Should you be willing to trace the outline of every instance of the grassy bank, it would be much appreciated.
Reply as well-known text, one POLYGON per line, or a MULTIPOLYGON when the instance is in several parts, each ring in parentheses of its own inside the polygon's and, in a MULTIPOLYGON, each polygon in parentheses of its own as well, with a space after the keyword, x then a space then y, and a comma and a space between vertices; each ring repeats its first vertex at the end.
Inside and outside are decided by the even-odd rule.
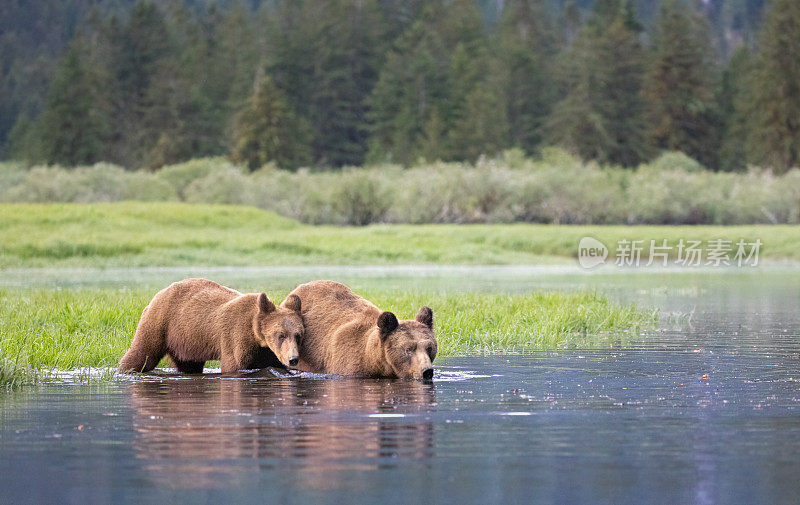
MULTIPOLYGON (((359 292, 402 318, 413 318, 421 305, 427 304, 434 309, 440 356, 471 352, 568 345, 607 345, 623 340, 625 336, 650 327, 655 323, 655 314, 632 306, 621 306, 596 293, 540 293, 514 296, 485 294, 441 295, 373 290, 359 292)), ((48 369, 72 370, 87 367, 115 366, 129 345, 141 312, 154 293, 146 290, 127 291, 90 289, 66 290, 36 290, 0 290, 0 383, 27 383, 46 377, 48 369)), ((282 300, 286 292, 268 292, 273 299, 282 300)))
POLYGON ((595 237, 609 246, 612 255, 619 240, 662 240, 674 246, 682 239, 707 241, 722 238, 733 240, 762 240, 761 258, 800 260, 800 226, 794 226, 615 226, 566 226, 523 224, 495 225, 377 225, 357 227, 309 226, 253 207, 166 203, 121 202, 98 204, 0 204, 0 268, 49 267, 299 265, 328 264, 526 264, 564 262, 576 257, 579 240, 585 236, 595 237))
POLYGON ((407 168, 389 165, 318 172, 304 170, 293 173, 267 166, 252 173, 221 158, 199 159, 155 171, 128 171, 106 163, 69 169, 58 167, 26 167, 12 163, 0 163, 0 202, 44 202, 181 201, 191 203, 249 205, 310 224, 362 225, 372 223, 510 223, 597 224, 706 224, 717 225, 764 224, 800 224, 800 169, 780 176, 754 169, 746 173, 712 173, 680 153, 668 153, 636 170, 585 163, 556 149, 546 149, 538 159, 527 158, 512 150, 495 159, 483 160, 474 165, 457 163, 423 163, 407 168))

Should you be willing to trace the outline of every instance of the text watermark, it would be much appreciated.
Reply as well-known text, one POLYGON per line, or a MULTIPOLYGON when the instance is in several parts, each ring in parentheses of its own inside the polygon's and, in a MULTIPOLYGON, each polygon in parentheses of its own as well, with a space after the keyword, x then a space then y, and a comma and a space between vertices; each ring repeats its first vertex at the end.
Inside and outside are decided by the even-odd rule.
POLYGON ((579 241, 578 254, 579 264, 584 268, 589 269, 612 262, 619 267, 659 266, 700 267, 721 267, 725 266, 754 267, 758 266, 760 249, 763 244, 760 239, 751 240, 745 239, 731 240, 725 239, 697 240, 681 239, 671 242, 667 239, 651 240, 618 240, 613 255, 604 243, 593 237, 584 237, 579 241))

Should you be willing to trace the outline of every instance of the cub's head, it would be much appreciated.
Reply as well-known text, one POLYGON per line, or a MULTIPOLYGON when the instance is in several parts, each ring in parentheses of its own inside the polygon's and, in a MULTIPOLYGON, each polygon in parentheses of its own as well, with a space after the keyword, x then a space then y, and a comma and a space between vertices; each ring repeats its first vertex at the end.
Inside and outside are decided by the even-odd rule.
POLYGON ((282 364, 288 367, 297 366, 299 358, 298 345, 304 334, 304 327, 300 312, 301 304, 299 297, 290 294, 282 306, 277 306, 269 300, 266 294, 262 293, 257 298, 258 311, 254 325, 256 340, 261 347, 267 347, 272 351, 282 364))
POLYGON ((433 329, 433 316, 432 311, 429 307, 423 306, 414 320, 407 320, 399 321, 392 312, 382 312, 378 318, 377 322, 384 358, 390 365, 395 375, 399 378, 409 378, 431 380, 433 376, 432 364, 437 352, 437 344, 433 329))

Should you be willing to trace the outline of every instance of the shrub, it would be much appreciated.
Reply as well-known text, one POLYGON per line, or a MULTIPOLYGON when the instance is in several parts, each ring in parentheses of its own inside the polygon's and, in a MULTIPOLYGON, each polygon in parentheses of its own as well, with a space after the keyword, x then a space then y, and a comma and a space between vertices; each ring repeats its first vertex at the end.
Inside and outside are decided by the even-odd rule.
POLYGON ((404 168, 393 164, 333 171, 283 171, 270 164, 251 174, 221 158, 200 159, 164 168, 157 172, 130 172, 106 163, 72 169, 44 165, 27 169, 15 163, 0 163, 0 202, 88 202, 130 200, 156 201, 177 199, 192 202, 252 205, 311 224, 361 225, 378 222, 409 223, 458 223, 531 222, 573 224, 719 224, 800 223, 800 169, 778 176, 754 168, 745 173, 717 173, 701 170, 700 164, 680 153, 667 153, 635 170, 586 163, 560 149, 547 148, 538 159, 525 158, 519 150, 508 150, 496 159, 481 158, 475 165, 443 161, 404 168))
POLYGON ((228 168, 233 168, 233 165, 223 158, 206 158, 196 159, 176 165, 166 166, 157 172, 158 178, 164 181, 172 187, 179 199, 186 200, 186 189, 195 181, 206 177, 214 171, 219 170, 224 170, 228 168))
POLYGON ((331 183, 330 203, 334 216, 339 223, 359 226, 382 221, 391 205, 391 195, 386 182, 376 170, 345 169, 331 183))
POLYGON ((252 182, 250 178, 243 174, 241 170, 232 166, 227 166, 223 168, 216 169, 204 177, 190 183, 184 192, 186 202, 198 203, 229 204, 249 205, 253 202, 252 189, 252 182))

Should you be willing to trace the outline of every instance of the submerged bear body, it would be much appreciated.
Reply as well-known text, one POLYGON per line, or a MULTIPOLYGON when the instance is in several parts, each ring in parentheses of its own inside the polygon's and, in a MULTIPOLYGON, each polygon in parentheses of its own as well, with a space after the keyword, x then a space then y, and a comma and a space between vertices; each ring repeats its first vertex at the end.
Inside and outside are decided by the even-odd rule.
POLYGON ((352 292, 347 286, 331 281, 315 281, 298 286, 289 296, 296 295, 301 301, 305 332, 300 344, 300 360, 297 369, 310 372, 377 377, 431 379, 433 374, 432 363, 436 355, 437 345, 433 329, 433 317, 431 309, 422 306, 416 319, 399 321, 393 313, 382 311, 372 303, 352 292))
POLYGON ((223 372, 270 366, 294 366, 297 362, 297 342, 303 332, 299 298, 287 297, 283 306, 276 307, 264 293, 244 294, 205 279, 188 279, 174 283, 157 293, 143 312, 130 348, 120 362, 120 372, 142 372, 152 370, 166 354, 180 371, 186 373, 202 373, 205 361, 220 360, 223 372))

